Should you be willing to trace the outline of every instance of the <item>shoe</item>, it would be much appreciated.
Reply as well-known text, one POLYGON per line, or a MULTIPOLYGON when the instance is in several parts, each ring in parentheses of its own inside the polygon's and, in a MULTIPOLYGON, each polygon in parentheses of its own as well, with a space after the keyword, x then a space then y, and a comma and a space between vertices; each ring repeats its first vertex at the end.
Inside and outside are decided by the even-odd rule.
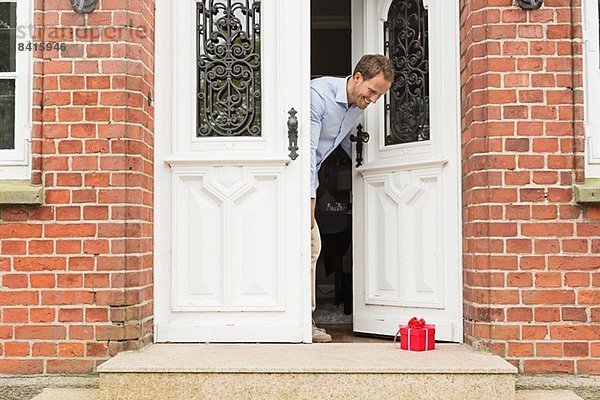
POLYGON ((325 329, 319 328, 315 326, 313 326, 312 331, 312 339, 313 343, 328 343, 332 341, 332 339, 331 335, 326 332, 325 329))

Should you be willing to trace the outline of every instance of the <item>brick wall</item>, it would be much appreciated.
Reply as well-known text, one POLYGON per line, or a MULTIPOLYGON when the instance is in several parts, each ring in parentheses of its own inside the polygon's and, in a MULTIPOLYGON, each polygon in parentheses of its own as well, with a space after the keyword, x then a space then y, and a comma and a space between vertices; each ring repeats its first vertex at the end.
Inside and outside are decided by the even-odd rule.
POLYGON ((101 0, 98 9, 88 16, 77 15, 71 9, 69 0, 35 0, 36 40, 66 42, 66 50, 35 53, 34 78, 33 181, 44 184, 44 204, 39 207, 7 207, 0 209, 0 273, 0 374, 83 373, 92 371, 99 363, 123 349, 136 348, 152 340, 152 265, 153 109, 148 100, 153 91, 154 0, 101 0))
POLYGON ((487 349, 507 359, 525 373, 558 372, 588 374, 600 374, 600 211, 579 206, 573 200, 572 183, 583 180, 581 0, 547 0, 539 11, 522 11, 515 0, 461 0, 461 54, 463 183, 465 340, 476 347, 487 349))

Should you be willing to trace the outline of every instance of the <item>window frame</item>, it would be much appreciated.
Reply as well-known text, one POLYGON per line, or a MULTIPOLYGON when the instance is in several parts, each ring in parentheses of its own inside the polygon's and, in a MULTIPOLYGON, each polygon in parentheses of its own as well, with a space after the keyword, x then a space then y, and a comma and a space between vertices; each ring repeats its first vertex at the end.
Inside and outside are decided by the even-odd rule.
POLYGON ((598 9, 598 0, 584 0, 582 3, 583 15, 583 47, 584 69, 583 73, 584 77, 584 128, 586 145, 585 152, 585 178, 600 178, 600 113, 596 110, 600 110, 600 98, 597 93, 600 92, 600 38, 599 25, 600 13, 598 9))
POLYGON ((0 3, 16 3, 16 25, 15 59, 16 67, 14 72, 0 72, 0 79, 15 79, 15 144, 14 149, 6 150, 0 150, 0 180, 29 180, 31 176, 31 143, 33 80, 33 63, 32 50, 18 51, 18 44, 32 42, 33 12, 33 0, 0 0, 0 3))

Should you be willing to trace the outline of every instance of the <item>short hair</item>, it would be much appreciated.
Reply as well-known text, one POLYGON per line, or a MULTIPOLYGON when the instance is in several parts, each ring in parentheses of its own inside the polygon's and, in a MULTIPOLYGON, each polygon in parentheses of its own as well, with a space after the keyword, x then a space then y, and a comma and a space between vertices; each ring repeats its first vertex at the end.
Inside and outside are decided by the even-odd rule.
POLYGON ((394 81, 395 71, 393 64, 388 58, 383 55, 377 54, 367 54, 362 56, 358 63, 356 65, 353 74, 354 75, 358 72, 360 72, 364 80, 369 80, 382 73, 386 81, 392 82, 394 81))

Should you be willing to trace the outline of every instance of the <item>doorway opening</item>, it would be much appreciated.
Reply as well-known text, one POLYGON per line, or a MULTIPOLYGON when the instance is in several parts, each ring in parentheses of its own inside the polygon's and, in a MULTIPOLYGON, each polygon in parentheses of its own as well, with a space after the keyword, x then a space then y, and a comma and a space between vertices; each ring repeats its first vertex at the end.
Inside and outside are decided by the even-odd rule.
MULTIPOLYGON (((352 306, 353 300, 352 285, 352 160, 339 146, 328 157, 323 163, 319 171, 319 186, 317 192, 315 215, 321 234, 322 249, 317 266, 316 290, 317 308, 313 316, 317 325, 326 329, 332 336, 334 342, 359 342, 376 340, 354 334, 352 324, 352 306)), ((323 76, 346 77, 352 74, 352 39, 351 0, 311 0, 311 79, 323 76)))

